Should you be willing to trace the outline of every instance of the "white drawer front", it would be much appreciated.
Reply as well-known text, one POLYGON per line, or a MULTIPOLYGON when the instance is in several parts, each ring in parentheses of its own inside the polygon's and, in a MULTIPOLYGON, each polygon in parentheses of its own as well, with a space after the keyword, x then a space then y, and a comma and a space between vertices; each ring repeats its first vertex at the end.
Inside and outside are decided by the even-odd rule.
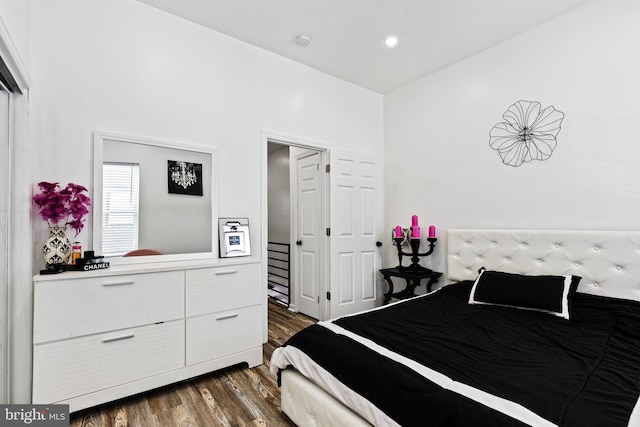
POLYGON ((34 291, 34 343, 39 343, 159 322, 179 319, 184 317, 184 271, 172 271, 170 272, 152 273, 40 282, 36 283, 34 291))
POLYGON ((33 403, 44 404, 57 402, 84 394, 182 368, 184 364, 184 320, 170 322, 124 330, 34 346, 33 403))
POLYGON ((217 313, 186 319, 186 365, 191 365, 211 360, 261 345, 262 327, 260 306, 252 306, 239 309, 223 311, 217 313))
POLYGON ((261 303, 261 264, 250 264, 192 270, 186 271, 186 316, 192 316, 211 313, 231 308, 254 305, 261 303))

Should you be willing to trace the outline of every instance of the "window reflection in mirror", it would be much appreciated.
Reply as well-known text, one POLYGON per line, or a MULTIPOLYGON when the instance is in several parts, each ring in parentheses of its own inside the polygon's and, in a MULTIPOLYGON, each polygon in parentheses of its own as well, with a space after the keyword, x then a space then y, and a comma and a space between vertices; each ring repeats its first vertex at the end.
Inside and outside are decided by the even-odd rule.
POLYGON ((122 255, 136 249, 152 249, 166 255, 183 254, 212 254, 217 243, 214 225, 213 180, 214 152, 185 145, 104 134, 96 132, 94 139, 94 167, 102 169, 93 173, 95 182, 94 195, 94 246, 105 256, 122 255), (195 166, 198 175, 176 181, 175 172, 170 166, 182 161, 195 166))
POLYGON ((123 163, 103 162, 102 201, 102 249, 100 253, 107 257, 124 255, 131 251, 139 249, 138 237, 139 223, 139 175, 140 165, 136 163, 123 163))

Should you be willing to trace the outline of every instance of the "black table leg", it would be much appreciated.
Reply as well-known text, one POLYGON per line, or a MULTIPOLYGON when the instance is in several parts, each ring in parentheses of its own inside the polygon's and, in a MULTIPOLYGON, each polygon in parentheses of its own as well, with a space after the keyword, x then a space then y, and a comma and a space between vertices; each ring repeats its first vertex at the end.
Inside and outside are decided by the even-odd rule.
POLYGON ((389 289, 387 293, 384 294, 384 299, 383 304, 387 304, 391 299, 393 292, 394 288, 393 283, 389 275, 383 275, 384 280, 386 280, 389 285, 389 289))
POLYGON ((427 293, 431 292, 432 288, 432 285, 437 282, 439 277, 432 277, 428 282, 426 286, 427 288, 427 293))
POLYGON ((408 297, 415 296, 414 292, 416 287, 420 285, 420 279, 411 279, 411 281, 408 277, 406 280, 407 284, 406 289, 405 287, 404 294, 408 297))

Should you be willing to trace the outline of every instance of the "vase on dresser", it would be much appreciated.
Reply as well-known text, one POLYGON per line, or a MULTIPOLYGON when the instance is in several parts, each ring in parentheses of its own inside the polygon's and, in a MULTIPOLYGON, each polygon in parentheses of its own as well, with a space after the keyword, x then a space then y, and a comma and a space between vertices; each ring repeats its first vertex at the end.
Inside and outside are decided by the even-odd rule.
POLYGON ((69 262, 72 248, 69 240, 66 235, 66 227, 56 226, 51 226, 49 229, 49 237, 45 242, 43 248, 43 254, 47 270, 55 270, 69 262))

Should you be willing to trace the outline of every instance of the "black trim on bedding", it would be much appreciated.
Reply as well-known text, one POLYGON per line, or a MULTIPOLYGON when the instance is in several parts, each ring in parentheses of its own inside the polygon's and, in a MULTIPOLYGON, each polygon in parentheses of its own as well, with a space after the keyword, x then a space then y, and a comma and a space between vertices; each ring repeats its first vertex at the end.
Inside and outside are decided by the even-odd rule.
MULTIPOLYGON (((467 304, 472 282, 448 286, 433 294, 358 315, 338 319, 334 323, 447 376, 453 380, 517 403, 556 425, 581 427, 591 425, 626 426, 640 391, 640 303, 576 293, 573 303, 581 321, 571 322, 543 313, 493 306, 467 304)), ((299 348, 350 388, 367 398, 402 426, 464 426, 468 425, 517 426, 522 423, 459 394, 446 390, 402 365, 345 336, 336 334, 320 325, 314 325, 293 336, 286 344, 299 348)))

